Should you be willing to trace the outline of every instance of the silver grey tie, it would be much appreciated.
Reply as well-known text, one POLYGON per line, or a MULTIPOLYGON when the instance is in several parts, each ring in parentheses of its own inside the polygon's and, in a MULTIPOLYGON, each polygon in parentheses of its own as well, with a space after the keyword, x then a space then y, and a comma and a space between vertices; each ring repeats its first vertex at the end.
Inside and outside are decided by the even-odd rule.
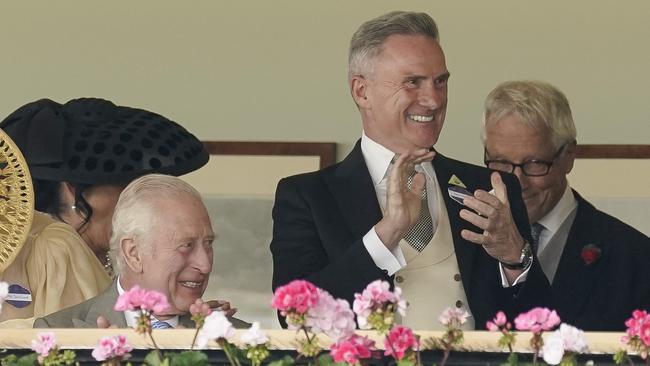
POLYGON ((533 223, 531 226, 531 234, 533 241, 531 244, 532 249, 535 254, 537 254, 537 252, 539 244, 539 240, 542 232, 545 228, 542 224, 537 223, 533 223))
MULTIPOLYGON (((426 187, 425 185, 422 196, 422 201, 420 215, 416 222, 407 232, 404 236, 404 238, 409 244, 413 248, 420 252, 426 247, 433 237, 433 226, 431 217, 428 206, 426 187)), ((415 172, 410 175, 407 181, 407 186, 410 190, 412 182, 415 172)))

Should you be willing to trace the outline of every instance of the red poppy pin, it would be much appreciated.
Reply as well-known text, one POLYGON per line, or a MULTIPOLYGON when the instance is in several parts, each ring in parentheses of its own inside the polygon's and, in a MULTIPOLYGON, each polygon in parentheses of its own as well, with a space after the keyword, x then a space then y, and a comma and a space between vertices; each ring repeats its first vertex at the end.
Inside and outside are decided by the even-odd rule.
POLYGON ((590 265, 596 262, 600 257, 601 253, 601 249, 595 245, 593 244, 588 244, 583 247, 581 253, 581 257, 586 265, 590 265))

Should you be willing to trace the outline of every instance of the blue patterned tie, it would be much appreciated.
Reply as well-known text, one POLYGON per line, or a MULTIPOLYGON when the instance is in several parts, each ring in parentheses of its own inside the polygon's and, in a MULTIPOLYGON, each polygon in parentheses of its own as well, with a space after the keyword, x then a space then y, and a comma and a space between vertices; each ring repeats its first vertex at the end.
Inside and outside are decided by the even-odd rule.
POLYGON ((170 324, 164 321, 154 321, 152 324, 152 329, 168 329, 173 328, 170 324))

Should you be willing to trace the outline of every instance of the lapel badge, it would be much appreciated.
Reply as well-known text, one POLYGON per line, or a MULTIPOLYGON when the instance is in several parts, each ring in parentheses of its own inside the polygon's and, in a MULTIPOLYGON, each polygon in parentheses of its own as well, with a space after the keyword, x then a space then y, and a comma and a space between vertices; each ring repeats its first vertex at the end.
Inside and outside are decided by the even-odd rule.
POLYGON ((464 205, 463 200, 467 197, 473 197, 472 193, 468 191, 464 183, 454 174, 448 181, 449 186, 448 187, 448 193, 450 198, 462 205, 464 205))

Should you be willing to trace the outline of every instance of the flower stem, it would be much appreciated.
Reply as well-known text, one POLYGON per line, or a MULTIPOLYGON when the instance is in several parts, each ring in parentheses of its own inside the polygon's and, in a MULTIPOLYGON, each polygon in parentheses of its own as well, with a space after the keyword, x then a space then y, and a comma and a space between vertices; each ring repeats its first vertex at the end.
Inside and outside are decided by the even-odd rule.
POLYGON ((149 336, 154 346, 159 359, 160 360, 162 361, 162 355, 159 348, 156 343, 151 331, 150 329, 147 333, 149 336))
POLYGON ((196 328, 196 330, 194 334, 190 350, 191 352, 194 349, 196 340, 199 332, 200 330, 200 328, 196 328))

